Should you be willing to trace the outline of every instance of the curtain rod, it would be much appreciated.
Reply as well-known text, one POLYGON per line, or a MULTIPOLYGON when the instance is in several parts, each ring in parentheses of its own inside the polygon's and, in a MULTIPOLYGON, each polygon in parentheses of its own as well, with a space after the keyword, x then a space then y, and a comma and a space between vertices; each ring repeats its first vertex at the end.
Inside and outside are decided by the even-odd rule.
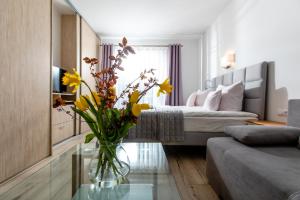
MULTIPOLYGON (((171 45, 131 45, 129 46, 136 47, 168 47, 171 45)), ((114 44, 112 45, 114 46, 118 46, 120 45, 114 44)), ((183 45, 180 45, 180 47, 183 47, 183 45)), ((103 46, 103 44, 99 45, 102 46, 103 46)))

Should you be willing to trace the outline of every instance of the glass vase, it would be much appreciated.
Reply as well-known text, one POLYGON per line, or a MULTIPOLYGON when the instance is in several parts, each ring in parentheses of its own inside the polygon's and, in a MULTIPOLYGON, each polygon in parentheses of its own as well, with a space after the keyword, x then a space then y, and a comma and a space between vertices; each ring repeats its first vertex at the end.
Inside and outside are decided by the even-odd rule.
POLYGON ((111 144, 107 145, 101 144, 98 150, 97 148, 97 153, 95 154, 90 162, 89 167, 89 177, 92 183, 97 184, 101 188, 108 188, 113 187, 121 183, 126 177, 130 171, 130 162, 127 154, 122 145, 118 144, 111 144))

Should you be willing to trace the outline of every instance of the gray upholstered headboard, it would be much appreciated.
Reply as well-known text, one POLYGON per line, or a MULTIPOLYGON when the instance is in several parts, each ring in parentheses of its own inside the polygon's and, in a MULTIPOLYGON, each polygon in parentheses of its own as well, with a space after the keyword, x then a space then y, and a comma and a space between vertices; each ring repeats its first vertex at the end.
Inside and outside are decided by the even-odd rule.
POLYGON ((229 85, 236 82, 241 81, 244 83, 245 87, 244 98, 243 111, 249 112, 257 114, 260 120, 264 120, 265 116, 267 88, 267 80, 268 62, 262 62, 262 63, 236 70, 226 74, 216 77, 206 83, 206 89, 210 88, 215 89, 220 84, 225 85, 229 85))

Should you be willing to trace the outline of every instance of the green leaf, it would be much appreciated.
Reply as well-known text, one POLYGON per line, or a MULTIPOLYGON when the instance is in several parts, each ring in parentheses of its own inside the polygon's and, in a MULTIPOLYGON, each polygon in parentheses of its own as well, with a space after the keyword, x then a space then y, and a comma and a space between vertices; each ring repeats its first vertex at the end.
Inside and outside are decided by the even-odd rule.
POLYGON ((111 131, 112 134, 106 138, 110 139, 109 140, 109 141, 114 142, 117 140, 118 134, 118 130, 111 131))
POLYGON ((120 131, 121 135, 121 137, 125 137, 128 133, 129 129, 135 125, 136 124, 132 123, 129 122, 127 123, 123 126, 122 127, 120 131))
POLYGON ((86 113, 83 111, 81 111, 81 110, 74 107, 72 107, 72 110, 77 113, 82 117, 84 118, 87 123, 95 123, 95 120, 94 122, 93 118, 90 117, 88 113, 86 113))
POLYGON ((112 109, 112 113, 113 113, 116 120, 119 120, 121 116, 120 111, 117 109, 112 109))
POLYGON ((112 117, 112 110, 111 109, 107 109, 107 118, 109 122, 111 121, 112 117))
POLYGON ((95 135, 94 133, 90 133, 86 135, 85 139, 85 143, 89 143, 90 141, 94 139, 95 135))
POLYGON ((86 122, 87 122, 89 126, 95 134, 96 132, 97 134, 97 127, 94 126, 96 126, 96 122, 86 113, 74 107, 72 107, 73 111, 77 113, 82 117, 83 117, 86 122))
MULTIPOLYGON (((94 106, 93 104, 89 99, 84 96, 83 96, 86 101, 88 104, 92 113, 93 113, 96 118, 97 116, 97 111, 94 106)), ((94 98, 93 96, 92 98, 94 98)))

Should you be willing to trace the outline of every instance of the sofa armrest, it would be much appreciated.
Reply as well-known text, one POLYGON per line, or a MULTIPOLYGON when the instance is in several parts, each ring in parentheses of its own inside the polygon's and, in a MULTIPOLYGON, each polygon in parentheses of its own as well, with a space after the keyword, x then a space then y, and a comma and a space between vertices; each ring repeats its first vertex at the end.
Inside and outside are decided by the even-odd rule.
POLYGON ((290 101, 289 99, 288 112, 288 125, 291 126, 296 127, 300 127, 300 100, 298 99, 291 99, 290 101))
POLYGON ((258 126, 252 125, 250 126, 233 126, 225 127, 225 134, 226 134, 232 137, 242 143, 248 145, 256 145, 260 146, 265 145, 295 145, 298 143, 298 139, 300 135, 300 128, 298 128, 287 126, 280 127, 266 126, 258 126))

